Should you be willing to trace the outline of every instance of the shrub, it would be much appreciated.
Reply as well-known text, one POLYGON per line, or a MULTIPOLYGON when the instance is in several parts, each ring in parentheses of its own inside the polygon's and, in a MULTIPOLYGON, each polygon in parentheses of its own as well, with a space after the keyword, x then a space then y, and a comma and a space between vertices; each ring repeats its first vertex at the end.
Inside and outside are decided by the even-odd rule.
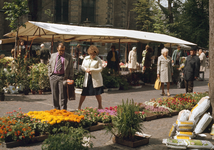
POLYGON ((84 128, 64 128, 64 132, 59 134, 54 135, 50 135, 43 143, 42 148, 42 150, 79 150, 88 150, 88 149, 93 147, 93 143, 88 141, 83 140, 86 138, 94 138, 94 137, 90 135, 88 131, 83 129, 84 128))

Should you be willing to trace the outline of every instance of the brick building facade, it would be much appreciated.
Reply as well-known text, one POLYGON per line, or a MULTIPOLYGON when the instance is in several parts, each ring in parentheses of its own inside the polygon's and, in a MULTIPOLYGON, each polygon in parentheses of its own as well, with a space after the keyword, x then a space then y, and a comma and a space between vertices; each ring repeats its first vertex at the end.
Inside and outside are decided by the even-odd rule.
MULTIPOLYGON (((44 0, 29 0, 29 3, 28 3, 30 11, 29 15, 24 17, 21 21, 25 22, 28 20, 34 21, 47 22, 66 24, 80 25, 85 26, 106 27, 128 29, 136 29, 136 23, 135 19, 136 15, 132 10, 134 7, 133 3, 137 2, 137 0, 44 0), (49 11, 51 15, 47 15, 46 11, 49 11)), ((8 21, 5 21, 5 16, 3 12, 4 11, 0 11, 0 38, 4 38, 3 35, 11 31, 10 30, 8 21)), ((100 43, 101 54, 105 55, 109 50, 110 44, 105 44, 105 47, 100 43)), ((14 45, 14 44, 9 47, 6 45, 1 45, 0 50, 10 50, 14 45)), ((3 2, 9 0, 0 0, 0 10, 3 6, 3 2)), ((124 46, 121 46, 121 53, 124 53, 124 46)))

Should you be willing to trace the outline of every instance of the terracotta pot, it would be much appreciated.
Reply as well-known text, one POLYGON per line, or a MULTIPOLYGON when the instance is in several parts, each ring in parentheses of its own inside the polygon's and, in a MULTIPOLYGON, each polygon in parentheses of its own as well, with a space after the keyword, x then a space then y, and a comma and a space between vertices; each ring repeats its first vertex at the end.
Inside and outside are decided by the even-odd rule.
POLYGON ((29 94, 29 90, 28 89, 24 89, 26 90, 23 90, 24 95, 28 95, 29 94))
POLYGON ((43 90, 38 90, 39 94, 42 95, 43 90))
POLYGON ((31 89, 31 93, 34 94, 36 93, 36 91, 32 91, 31 89))

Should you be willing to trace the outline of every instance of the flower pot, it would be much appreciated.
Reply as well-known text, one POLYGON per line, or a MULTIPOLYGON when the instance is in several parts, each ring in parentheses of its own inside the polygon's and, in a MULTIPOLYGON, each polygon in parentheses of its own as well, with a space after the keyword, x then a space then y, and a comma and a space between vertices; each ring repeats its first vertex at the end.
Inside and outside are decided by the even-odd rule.
POLYGON ((0 101, 4 101, 5 100, 5 96, 4 93, 0 93, 0 101))
POLYGON ((36 91, 32 91, 31 89, 31 93, 34 94, 36 93, 36 91))
POLYGON ((41 96, 43 91, 43 90, 38 90, 38 92, 41 96))
POLYGON ((23 91, 24 95, 28 95, 29 94, 29 90, 28 89, 24 89, 23 91))
POLYGON ((112 142, 119 144, 130 147, 134 148, 137 147, 145 145, 149 143, 149 138, 142 137, 138 136, 135 136, 135 140, 133 141, 128 140, 121 138, 120 138, 116 136, 114 136, 112 140, 114 141, 112 142))

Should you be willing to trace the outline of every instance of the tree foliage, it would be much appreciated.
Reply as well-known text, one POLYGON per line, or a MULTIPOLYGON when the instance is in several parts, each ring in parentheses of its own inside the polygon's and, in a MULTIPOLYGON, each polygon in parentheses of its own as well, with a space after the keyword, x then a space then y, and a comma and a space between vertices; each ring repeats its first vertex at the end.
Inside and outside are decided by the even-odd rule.
POLYGON ((181 25, 182 30, 181 35, 181 37, 184 37, 182 38, 198 44, 200 46, 204 47, 208 47, 209 35, 209 0, 186 0, 186 1, 183 5, 182 15, 181 25))
POLYGON ((20 17, 24 15, 29 13, 28 2, 27 0, 14 0, 10 3, 11 2, 4 2, 4 7, 2 8, 6 10, 5 13, 7 15, 6 20, 10 21, 10 25, 9 25, 12 30, 17 30, 19 26, 24 26, 24 24, 20 21, 20 17))
POLYGON ((209 29, 209 0, 184 0, 186 1, 178 0, 168 0, 168 5, 172 7, 163 7, 160 3, 157 3, 153 0, 140 0, 134 4, 136 8, 132 9, 137 13, 136 21, 137 19, 137 26, 140 30, 166 34, 180 38, 197 44, 202 47, 208 47, 209 29))
POLYGON ((155 23, 154 16, 156 13, 156 11, 155 6, 156 8, 155 0, 140 0, 136 3, 134 3, 135 7, 133 10, 137 15, 136 20, 137 27, 141 30, 146 31, 154 31, 153 24, 155 23))

